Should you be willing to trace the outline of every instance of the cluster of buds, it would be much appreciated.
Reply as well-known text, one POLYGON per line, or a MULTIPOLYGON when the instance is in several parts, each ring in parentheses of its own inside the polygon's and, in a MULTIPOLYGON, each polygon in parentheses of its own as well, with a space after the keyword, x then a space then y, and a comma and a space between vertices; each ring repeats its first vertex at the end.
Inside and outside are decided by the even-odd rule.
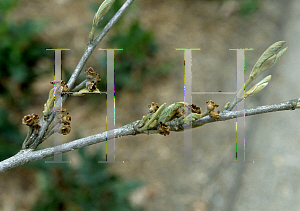
POLYGON ((88 70, 85 70, 85 71, 87 75, 87 79, 88 81, 86 83, 86 88, 91 92, 96 91, 100 92, 99 91, 96 85, 98 83, 101 81, 101 76, 96 72, 94 70, 91 66, 88 70))
POLYGON ((210 100, 205 103, 208 103, 207 108, 208 112, 209 110, 209 115, 212 119, 213 117, 215 121, 218 120, 220 112, 220 110, 216 112, 215 110, 214 112, 215 107, 219 107, 220 106, 211 100, 210 100))
POLYGON ((71 121, 71 116, 70 118, 69 113, 66 113, 66 115, 62 114, 66 111, 66 109, 62 109, 61 120, 62 125, 61 126, 59 129, 59 133, 64 134, 62 135, 66 135, 70 133, 71 129, 70 123, 71 121))
POLYGON ((160 122, 159 129, 158 127, 159 134, 164 135, 165 136, 170 134, 170 126, 169 126, 165 123, 160 122))
POLYGON ((39 130, 41 126, 37 123, 39 123, 39 116, 37 114, 33 113, 33 114, 30 115, 30 114, 23 117, 22 122, 24 124, 28 126, 33 128, 34 129, 39 130))
POLYGON ((38 133, 41 127, 39 124, 39 117, 37 114, 33 113, 34 114, 29 114, 23 117, 22 122, 24 124, 28 126, 29 126, 27 136, 22 145, 22 149, 27 149, 33 144, 34 138, 38 133))

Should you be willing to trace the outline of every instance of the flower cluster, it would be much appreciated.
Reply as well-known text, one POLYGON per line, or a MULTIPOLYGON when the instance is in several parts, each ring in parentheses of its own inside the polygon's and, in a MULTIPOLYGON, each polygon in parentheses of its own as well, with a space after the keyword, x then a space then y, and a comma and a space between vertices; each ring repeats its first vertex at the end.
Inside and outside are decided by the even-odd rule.
POLYGON ((94 70, 91 66, 88 70, 85 70, 85 71, 87 75, 87 79, 88 81, 86 83, 86 88, 91 92, 96 91, 100 92, 99 91, 96 85, 98 83, 101 81, 101 76, 96 72, 94 70))
POLYGON ((30 114, 23 117, 22 122, 24 124, 28 126, 33 128, 34 129, 39 130, 41 126, 37 123, 39 123, 39 116, 37 114, 33 113, 33 114, 30 115, 30 114))
POLYGON ((220 110, 216 112, 215 110, 214 112, 215 107, 219 107, 220 106, 211 100, 210 100, 205 103, 208 103, 207 108, 208 112, 209 110, 209 115, 212 119, 213 117, 215 121, 218 120, 220 112, 220 110))
POLYGON ((66 113, 66 115, 62 114, 66 111, 66 109, 62 109, 61 120, 62 125, 61 126, 59 129, 59 133, 64 134, 62 135, 66 135, 70 133, 71 129, 70 123, 71 121, 71 116, 70 118, 69 113, 66 113))
POLYGON ((196 106, 195 104, 192 104, 188 106, 192 113, 202 114, 201 113, 201 108, 196 106))
POLYGON ((164 135, 165 136, 170 134, 170 126, 169 126, 165 123, 160 122, 159 129, 158 127, 159 134, 164 135))

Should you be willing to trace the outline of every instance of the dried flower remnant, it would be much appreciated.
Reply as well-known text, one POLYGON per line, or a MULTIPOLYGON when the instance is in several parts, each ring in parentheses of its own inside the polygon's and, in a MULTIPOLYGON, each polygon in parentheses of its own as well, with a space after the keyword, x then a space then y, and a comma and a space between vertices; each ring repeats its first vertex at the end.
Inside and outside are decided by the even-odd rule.
POLYGON ((211 111, 209 114, 209 116, 215 120, 216 122, 219 118, 220 111, 215 112, 217 111, 211 111))
POLYGON ((99 92, 99 91, 96 85, 97 83, 101 82, 101 76, 96 72, 94 70, 91 66, 88 70, 85 70, 85 71, 87 75, 86 77, 88 81, 86 83, 86 87, 88 91, 93 92, 99 92))
POLYGON ((69 134, 71 130, 71 126, 69 125, 61 125, 63 126, 59 129, 59 133, 63 135, 65 135, 69 134))
POLYGON ((33 113, 34 114, 24 116, 22 120, 22 123, 28 126, 33 127, 33 128, 38 130, 40 129, 40 125, 38 124, 39 122, 39 116, 37 114, 33 113))
POLYGON ((61 120, 62 125, 61 126, 59 129, 59 133, 60 133, 64 135, 66 135, 70 133, 71 129, 70 123, 71 121, 71 116, 69 116, 69 113, 66 113, 66 115, 62 114, 66 111, 66 109, 62 109, 61 120))
POLYGON ((160 125, 158 129, 159 133, 160 134, 165 136, 170 134, 170 126, 169 126, 165 123, 160 122, 160 125))
POLYGON ((23 117, 22 122, 22 123, 27 125, 28 126, 32 126, 34 122, 34 121, 31 115, 27 115, 23 117))
POLYGON ((189 108, 190 108, 192 113, 202 114, 201 113, 201 108, 196 106, 195 104, 191 104, 190 106, 189 104, 189 108))
POLYGON ((213 108, 220 106, 218 104, 214 104, 216 103, 211 100, 210 100, 205 103, 208 103, 207 110, 212 111, 215 109, 213 108))
POLYGON ((156 112, 159 107, 157 103, 156 104, 153 102, 152 101, 151 105, 148 105, 149 109, 150 110, 147 112, 152 113, 156 112))
POLYGON ((22 145, 22 149, 26 149, 30 148, 30 147, 33 143, 34 138, 38 133, 41 127, 39 124, 39 117, 37 114, 33 113, 34 114, 25 115, 22 120, 22 123, 28 126, 29 126, 27 136, 22 145))

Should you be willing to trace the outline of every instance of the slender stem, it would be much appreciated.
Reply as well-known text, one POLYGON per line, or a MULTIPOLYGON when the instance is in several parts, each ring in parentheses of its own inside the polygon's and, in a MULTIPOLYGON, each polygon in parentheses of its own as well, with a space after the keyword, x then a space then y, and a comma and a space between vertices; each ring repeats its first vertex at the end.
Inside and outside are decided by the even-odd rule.
MULTIPOLYGON (((114 130, 113 132, 114 136, 107 139, 107 132, 105 132, 83 138, 59 145, 61 148, 63 153, 98 143, 103 142, 110 139, 119 138, 123 136, 134 135, 141 133, 148 133, 148 131, 144 131, 140 132, 137 129, 137 125, 140 120, 131 123, 114 130)), ((300 98, 279 103, 251 108, 239 111, 224 111, 220 113, 218 121, 224 121, 236 118, 241 117, 259 114, 287 110, 293 110, 298 108, 296 104, 300 102, 300 98)), ((31 162, 53 156, 55 151, 53 147, 35 151, 31 149, 27 150, 22 150, 15 155, 5 160, 0 162, 0 173, 6 172, 11 169, 22 165, 31 162)), ((180 121, 175 120, 167 123, 170 127, 172 131, 180 131, 184 129, 184 127, 189 126, 188 124, 180 124, 180 121)), ((217 122, 212 118, 206 116, 192 123, 193 128, 201 126, 206 123, 217 122)), ((154 131, 150 130, 148 134, 157 133, 154 131)))
POLYGON ((56 128, 55 130, 54 128, 46 132, 46 134, 45 134, 43 139, 45 140, 55 133, 56 132, 56 128))
POLYGON ((119 10, 107 24, 101 32, 94 41, 89 41, 86 48, 84 53, 78 64, 70 78, 67 84, 70 90, 73 88, 75 81, 78 77, 80 73, 87 61, 93 51, 100 42, 104 37, 107 33, 122 15, 125 11, 130 5, 135 0, 127 0, 119 10))
POLYGON ((84 87, 85 87, 85 85, 88 80, 86 79, 83 81, 72 90, 73 92, 77 92, 78 91, 84 87))
MULTIPOLYGON (((127 0, 119 10, 107 24, 102 31, 93 42, 89 41, 85 50, 79 62, 76 67, 67 84, 69 88, 71 91, 73 87, 75 82, 84 66, 89 58, 93 51, 107 33, 130 5, 134 0, 127 0)), ((47 129, 53 120, 54 118, 54 112, 59 105, 60 107, 60 103, 55 103, 55 105, 52 109, 46 119, 42 118, 41 123, 41 129, 40 129, 38 134, 33 141, 35 143, 30 148, 34 149, 46 139, 43 138, 47 129)), ((64 103, 68 96, 64 95, 63 97, 62 95, 62 104, 64 103)))

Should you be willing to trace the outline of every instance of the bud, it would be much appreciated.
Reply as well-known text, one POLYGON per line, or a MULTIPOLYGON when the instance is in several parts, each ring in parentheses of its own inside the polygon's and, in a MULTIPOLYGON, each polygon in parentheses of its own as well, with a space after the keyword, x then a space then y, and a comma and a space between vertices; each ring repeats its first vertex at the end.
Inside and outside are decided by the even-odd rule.
POLYGON ((225 110, 227 110, 228 106, 229 108, 230 102, 229 102, 225 104, 224 109, 225 110))
POLYGON ((245 98, 250 97, 248 96, 252 96, 256 93, 260 91, 265 87, 269 84, 268 83, 271 79, 271 75, 270 75, 266 77, 255 85, 245 93, 245 98))
POLYGON ((175 118, 175 116, 177 116, 181 114, 182 112, 179 111, 179 109, 185 106, 188 106, 188 104, 184 102, 176 102, 178 103, 174 103, 170 105, 163 111, 158 120, 158 122, 165 122, 170 121, 170 120, 175 118))
POLYGON ((276 51, 277 51, 284 45, 285 41, 279 41, 270 46, 261 56, 257 61, 252 70, 249 76, 249 78, 251 78, 253 80, 263 72, 271 67, 277 62, 278 62, 281 57, 285 54, 288 48, 286 48, 282 49, 276 56, 276 51))

